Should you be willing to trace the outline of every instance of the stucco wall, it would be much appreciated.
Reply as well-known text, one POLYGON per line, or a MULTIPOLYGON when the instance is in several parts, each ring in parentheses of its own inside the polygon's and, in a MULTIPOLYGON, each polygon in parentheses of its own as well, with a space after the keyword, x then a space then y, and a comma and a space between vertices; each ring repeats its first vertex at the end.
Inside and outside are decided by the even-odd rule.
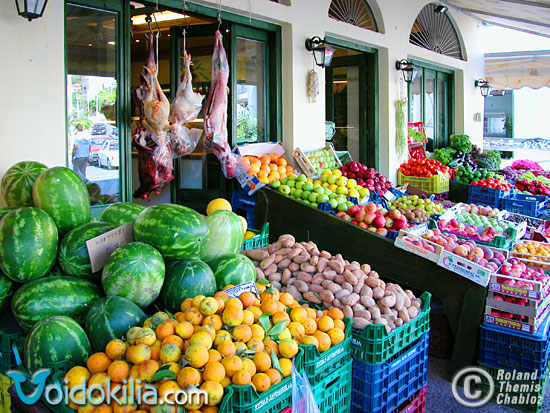
MULTIPOLYGON (((399 72, 394 69, 395 61, 409 57, 451 68, 455 71, 455 129, 457 133, 467 132, 475 142, 482 143, 482 122, 474 122, 474 113, 483 111, 483 99, 474 86, 474 80, 483 76, 483 58, 478 23, 472 19, 452 10, 448 12, 460 31, 469 61, 465 62, 410 45, 408 41, 410 30, 417 14, 429 0, 370 0, 384 33, 376 33, 328 18, 329 0, 292 0, 290 7, 264 0, 223 0, 223 9, 279 24, 282 28, 283 140, 288 152, 298 145, 305 150, 320 148, 324 143, 325 99, 323 87, 316 103, 309 103, 306 92, 306 73, 312 66, 312 56, 304 47, 305 38, 328 35, 375 47, 379 52, 379 143, 381 172, 394 179, 400 162, 395 151, 395 99, 407 94, 399 72)), ((0 156, 0 175, 17 160, 36 159, 52 166, 65 163, 65 101, 63 40, 63 0, 49 0, 44 17, 30 23, 17 16, 13 0, 0 0, 0 35, 9 46, 5 52, 2 85, 6 100, 0 113, 0 121, 3 126, 3 150, 0 156)), ((201 4, 216 7, 217 1, 197 0, 201 4)), ((321 83, 324 84, 324 70, 317 68, 321 83)))

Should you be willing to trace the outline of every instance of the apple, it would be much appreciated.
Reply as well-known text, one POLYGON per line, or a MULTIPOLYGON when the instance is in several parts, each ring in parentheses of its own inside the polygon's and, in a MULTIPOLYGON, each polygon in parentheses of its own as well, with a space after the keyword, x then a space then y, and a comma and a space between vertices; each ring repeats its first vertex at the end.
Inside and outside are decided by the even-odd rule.
POLYGON ((386 220, 382 215, 376 215, 372 223, 374 227, 378 228, 382 228, 385 226, 386 220))
POLYGON ((408 222, 407 224, 407 219, 403 216, 397 217, 399 218, 394 219, 393 228, 397 230, 407 228, 408 222))
POLYGON ((364 219, 367 213, 364 208, 362 208, 357 211, 355 215, 355 219, 359 221, 360 222, 364 221, 364 219))
POLYGON ((367 212, 374 213, 377 209, 377 205, 372 202, 367 204, 366 203, 365 209, 367 212))
POLYGON ((279 188, 279 192, 280 192, 285 195, 291 194, 290 193, 291 189, 289 185, 280 185, 279 188))
POLYGON ((367 212, 363 220, 363 221, 369 225, 373 223, 374 219, 378 216, 373 212, 367 212))
POLYGON ((386 236, 388 232, 386 228, 378 228, 376 231, 377 234, 384 236, 386 236))
POLYGON ((357 205, 354 205, 348 209, 347 212, 349 215, 353 216, 357 215, 356 214, 360 209, 361 208, 357 205))

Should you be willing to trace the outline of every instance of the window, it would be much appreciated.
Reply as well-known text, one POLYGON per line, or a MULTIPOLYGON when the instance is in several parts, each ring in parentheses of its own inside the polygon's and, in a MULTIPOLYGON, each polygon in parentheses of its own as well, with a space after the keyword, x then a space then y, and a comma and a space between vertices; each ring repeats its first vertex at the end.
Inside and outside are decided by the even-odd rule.
POLYGON ((329 10, 329 17, 339 21, 341 21, 372 31, 378 32, 377 24, 371 9, 367 1, 365 0, 332 0, 329 10))
POLYGON ((424 67, 415 62, 418 72, 416 79, 408 86, 408 96, 409 122, 423 122, 428 139, 427 150, 433 151, 433 149, 447 146, 449 137, 453 128, 453 99, 452 95, 453 85, 453 74, 433 68, 424 67))

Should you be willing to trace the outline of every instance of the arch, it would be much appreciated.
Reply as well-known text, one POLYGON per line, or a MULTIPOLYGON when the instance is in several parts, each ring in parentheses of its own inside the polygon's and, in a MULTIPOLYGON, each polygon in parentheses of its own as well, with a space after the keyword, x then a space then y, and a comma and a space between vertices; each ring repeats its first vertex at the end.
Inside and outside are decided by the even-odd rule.
POLYGON ((416 18, 410 33, 409 42, 414 45, 445 55, 463 60, 466 60, 466 58, 460 34, 454 22, 446 12, 439 12, 436 10, 440 5, 436 3, 431 3, 424 6, 416 18))
POLYGON ((377 32, 379 32, 379 26, 372 9, 367 0, 332 0, 328 12, 329 17, 336 20, 345 22, 361 28, 377 32))

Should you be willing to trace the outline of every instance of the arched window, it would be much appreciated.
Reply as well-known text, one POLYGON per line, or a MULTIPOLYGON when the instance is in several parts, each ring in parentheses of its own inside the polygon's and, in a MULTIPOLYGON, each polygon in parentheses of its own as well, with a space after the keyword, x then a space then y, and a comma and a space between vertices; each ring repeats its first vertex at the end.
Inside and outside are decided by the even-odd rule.
POLYGON ((332 0, 329 10, 329 17, 339 21, 341 21, 366 29, 378 32, 378 27, 372 11, 367 1, 368 0, 332 0))
POLYGON ((442 13, 440 5, 432 3, 425 6, 418 15, 413 25, 410 35, 409 42, 420 47, 442 54, 463 60, 466 60, 462 48, 457 31, 453 23, 444 10, 442 13))

